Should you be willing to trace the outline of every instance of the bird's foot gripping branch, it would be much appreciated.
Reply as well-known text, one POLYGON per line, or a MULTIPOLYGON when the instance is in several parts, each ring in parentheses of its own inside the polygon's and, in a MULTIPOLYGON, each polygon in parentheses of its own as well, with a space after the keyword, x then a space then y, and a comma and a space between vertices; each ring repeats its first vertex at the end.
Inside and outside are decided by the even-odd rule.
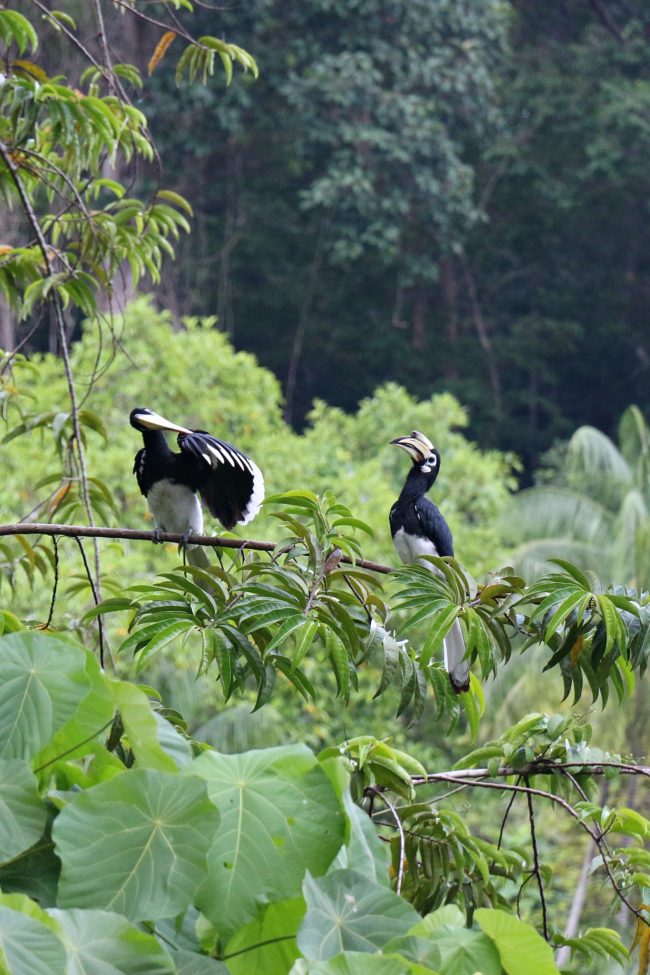
MULTIPOLYGON (((360 672, 378 672, 376 696, 392 688, 398 691, 396 711, 417 719, 431 690, 439 713, 453 728, 463 712, 475 736, 484 702, 480 679, 473 672, 469 692, 456 694, 442 661, 444 641, 454 625, 461 627, 468 660, 483 679, 498 672, 512 656, 540 646, 548 650, 543 669, 559 671, 565 696, 580 700, 585 682, 594 700, 607 701, 612 690, 620 702, 632 692, 636 677, 646 669, 650 636, 650 608, 647 594, 603 588, 598 580, 566 562, 557 562, 557 569, 530 586, 506 567, 480 584, 454 559, 429 556, 396 570, 363 559, 358 535, 371 530, 328 493, 321 498, 308 491, 293 491, 267 499, 265 506, 283 527, 284 537, 274 543, 223 537, 193 537, 191 541, 218 553, 217 561, 204 567, 186 564, 107 598, 85 613, 85 623, 117 613, 126 614, 127 635, 111 642, 122 657, 133 653, 138 674, 166 647, 181 646, 219 679, 225 698, 254 683, 258 706, 270 698, 279 674, 308 699, 314 699, 313 667, 326 668, 335 680, 338 695, 347 701, 357 689, 360 672)), ((21 559, 35 558, 26 536, 35 534, 151 539, 151 532, 31 524, 0 527, 0 534, 22 536, 21 559)))
MULTIPOLYGON (((297 491, 267 499, 266 505, 283 529, 276 544, 226 537, 191 539, 215 555, 208 569, 186 564, 102 600, 73 630, 78 642, 28 631, 10 612, 4 612, 0 686, 18 678, 32 694, 34 668, 58 718, 51 728, 26 729, 24 708, 15 694, 0 703, 0 721, 10 730, 6 758, 32 765, 24 818, 32 824, 20 850, 15 844, 0 863, 0 886, 24 899, 0 904, 20 914, 38 877, 49 877, 39 910, 56 909, 56 925, 70 925, 90 869, 78 837, 99 835, 107 856, 120 846, 111 830, 116 806, 128 811, 119 826, 138 835, 134 856, 120 853, 110 885, 98 881, 90 899, 84 886, 83 908, 118 913, 122 927, 146 917, 147 931, 165 938, 147 941, 148 951, 169 951, 182 972, 180 953, 210 954, 237 975, 236 957, 267 970, 305 972, 324 961, 319 946, 334 934, 322 917, 337 918, 338 954, 358 953, 360 922, 369 966, 394 956, 400 964, 443 972, 461 941, 477 967, 490 975, 515 975, 526 958, 527 973, 557 973, 551 948, 572 953, 578 964, 599 956, 622 961, 628 954, 619 936, 608 927, 568 933, 552 882, 553 835, 584 836, 592 870, 645 931, 644 888, 650 885, 650 858, 642 846, 650 823, 626 802, 606 804, 598 783, 650 777, 649 769, 592 747, 588 725, 570 715, 530 715, 455 764, 423 762, 389 740, 361 734, 315 757, 298 745, 227 757, 193 741, 180 717, 153 704, 139 687, 106 676, 80 646, 99 617, 118 660, 152 680, 167 658, 215 676, 226 698, 254 689, 257 709, 281 692, 297 690, 309 710, 333 686, 341 700, 361 699, 373 674, 375 696, 386 694, 411 722, 424 713, 428 692, 434 692, 440 738, 464 716, 475 735, 483 703, 480 677, 502 672, 514 653, 546 648, 546 667, 561 675, 560 688, 580 702, 586 685, 594 698, 626 697, 647 663, 650 615, 647 596, 602 589, 596 580, 565 563, 531 587, 507 569, 479 584, 452 558, 432 558, 436 573, 417 563, 393 571, 363 560, 359 538, 368 528, 332 497, 297 491), (474 671, 469 692, 456 695, 441 660, 444 637, 454 622, 460 624, 474 671), (172 898, 165 893, 170 849, 183 876, 172 898), (32 819, 52 792, 54 828, 32 819), (280 944, 290 954, 283 967, 268 953, 280 944), (216 838, 195 849, 188 837, 194 835, 216 838), (537 923, 540 933, 514 915, 516 909, 537 923), (163 844, 151 861, 146 854, 158 836, 163 844), (178 929, 203 932, 179 943, 178 929)), ((151 533, 57 525, 0 526, 0 535, 20 535, 22 558, 29 559, 29 535, 77 536, 151 538, 151 533)), ((56 587, 63 570, 59 556, 47 626, 57 625, 56 587)), ((52 931, 54 952, 64 935, 37 912, 35 921, 52 931)))

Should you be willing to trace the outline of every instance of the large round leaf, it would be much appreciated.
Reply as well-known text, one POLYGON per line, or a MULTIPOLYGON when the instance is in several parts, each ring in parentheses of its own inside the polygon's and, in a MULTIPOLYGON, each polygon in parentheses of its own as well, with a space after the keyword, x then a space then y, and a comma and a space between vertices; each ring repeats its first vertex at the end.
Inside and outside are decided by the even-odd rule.
POLYGON ((258 910, 257 916, 251 921, 239 928, 230 941, 226 944, 224 953, 231 975, 247 975, 251 972, 287 972, 299 954, 296 943, 295 937, 305 911, 305 900, 301 896, 261 906, 258 910))
POLYGON ((176 775, 147 769, 126 772, 79 795, 59 814, 53 829, 56 852, 63 862, 58 905, 64 907, 97 907, 122 913, 135 920, 169 917, 182 912, 194 897, 205 875, 206 853, 219 826, 219 813, 208 799, 205 783, 197 777, 176 775))
POLYGON ((57 933, 58 926, 54 920, 50 918, 32 901, 28 897, 18 894, 0 894, 0 972, 12 975, 66 975, 66 952, 64 946, 57 933))
POLYGON ((427 969, 432 967, 442 975, 474 975, 477 971, 484 975, 501 975, 502 970, 498 952, 490 939, 483 933, 466 927, 465 916, 456 905, 449 904, 422 919, 402 937, 393 939, 384 950, 397 952, 412 962, 421 964, 427 969))
POLYGON ((35 757, 32 764, 37 771, 45 767, 49 768, 61 758, 68 762, 79 758, 96 750, 98 739, 102 741, 108 733, 108 727, 115 710, 115 706, 109 683, 94 656, 84 651, 84 670, 89 682, 88 692, 82 697, 70 719, 63 724, 35 757))
POLYGON ((174 962, 177 975, 230 975, 230 969, 222 962, 209 957, 205 955, 198 954, 185 950, 171 951, 171 956, 174 962))
POLYGON ((68 951, 69 960, 66 975, 142 975, 143 971, 150 975, 173 975, 176 971, 168 953, 163 949, 154 936, 143 932, 120 915, 105 911, 73 909, 69 910, 52 910, 48 912, 58 923, 62 931, 62 940, 68 951))
POLYGON ((209 854, 207 879, 200 893, 198 905, 225 937, 255 916, 258 903, 289 898, 299 893, 306 870, 319 874, 326 870, 344 840, 345 820, 340 804, 329 781, 310 751, 303 746, 289 746, 231 755, 205 753, 192 764, 190 772, 206 777, 210 796, 221 811, 222 823, 209 854))
POLYGON ((392 939, 404 934, 419 920, 418 914, 404 899, 385 887, 352 870, 338 870, 316 880, 308 874, 302 887, 308 909, 297 939, 299 948, 307 958, 317 960, 330 958, 343 951, 377 952, 392 939))
POLYGON ((559 975, 551 947, 534 928, 520 920, 515 916, 499 910, 483 908, 476 910, 474 917, 479 926, 494 943, 498 951, 503 969, 510 975, 519 975, 522 971, 529 975, 559 975))
MULTIPOLYGON (((323 961, 308 961, 304 959, 297 961, 288 975, 407 975, 414 970, 414 966, 404 959, 397 957, 387 957, 361 952, 345 952, 323 961)), ((432 969, 426 969, 426 975, 437 975, 432 969)), ((419 967, 418 972, 425 973, 425 969, 419 967)))
POLYGON ((82 699, 90 692, 91 682, 86 672, 87 652, 70 642, 37 632, 20 631, 0 638, 0 758, 23 758, 27 760, 37 754, 50 740, 56 731, 72 717, 82 699))
POLYGON ((47 816, 46 808, 39 795, 36 778, 26 764, 20 760, 0 761, 0 863, 8 861, 35 844, 44 832, 47 816))

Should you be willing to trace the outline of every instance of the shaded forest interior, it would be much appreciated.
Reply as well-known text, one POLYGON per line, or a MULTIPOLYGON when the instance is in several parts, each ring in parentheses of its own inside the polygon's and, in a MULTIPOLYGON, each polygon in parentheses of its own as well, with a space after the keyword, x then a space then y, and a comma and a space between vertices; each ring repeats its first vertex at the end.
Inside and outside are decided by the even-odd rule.
MULTIPOLYGON (((194 209, 193 233, 179 242, 177 262, 168 264, 155 301, 175 314, 215 315, 238 349, 251 350, 284 384, 287 419, 300 429, 315 397, 350 410, 384 380, 395 379, 419 397, 449 389, 470 409, 472 435, 484 445, 517 451, 530 472, 545 450, 580 424, 590 423, 610 434, 630 401, 647 410, 650 370, 647 310, 650 281, 648 210, 650 135, 650 10, 644 0, 538 3, 528 0, 451 3, 320 0, 294 4, 249 0, 227 9, 196 9, 194 28, 233 39, 257 56, 261 77, 237 72, 229 88, 221 77, 206 85, 175 86, 173 60, 161 62, 146 83, 147 113, 165 168, 135 175, 155 188, 159 180, 188 198, 194 209)), ((146 68, 159 33, 154 26, 115 12, 113 57, 146 68)), ((68 4, 81 23, 88 19, 86 42, 93 44, 91 15, 79 3, 68 4)), ((53 68, 60 64, 55 37, 47 51, 53 68)))

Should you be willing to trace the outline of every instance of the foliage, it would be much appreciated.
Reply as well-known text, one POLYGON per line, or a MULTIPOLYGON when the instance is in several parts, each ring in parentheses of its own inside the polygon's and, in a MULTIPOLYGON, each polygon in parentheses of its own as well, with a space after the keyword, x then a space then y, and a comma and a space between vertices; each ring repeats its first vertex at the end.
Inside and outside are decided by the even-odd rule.
MULTIPOLYGON (((111 574, 91 566, 79 538, 80 572, 68 566, 67 552, 20 536, 2 548, 8 601, 0 616, 0 967, 12 972, 247 972, 484 972, 491 975, 558 972, 552 949, 570 950, 575 968, 595 958, 624 963, 629 954, 614 929, 565 932, 552 888, 553 860, 543 809, 552 810, 596 848, 590 870, 637 925, 637 941, 646 952, 649 821, 635 804, 597 794, 597 781, 634 780, 648 771, 594 746, 584 716, 529 714, 450 766, 394 742, 386 698, 398 713, 417 719, 433 691, 437 725, 476 737, 485 704, 481 680, 508 669, 512 656, 541 646, 549 670, 581 704, 587 681, 593 699, 623 707, 647 665, 650 623, 647 592, 606 586, 567 561, 531 585, 507 567, 480 581, 453 558, 382 573, 364 562, 361 541, 382 518, 405 471, 383 443, 394 423, 434 430, 456 484, 466 481, 448 512, 466 514, 471 570, 484 569, 496 537, 489 516, 504 503, 509 459, 480 452, 452 429, 465 415, 450 395, 419 403, 390 383, 350 417, 319 403, 302 438, 281 421, 278 383, 214 331, 214 320, 188 320, 178 336, 140 304, 130 322, 91 320, 72 353, 65 305, 94 313, 96 287, 110 294, 119 264, 155 278, 182 220, 183 198, 157 192, 122 200, 123 181, 106 177, 107 165, 126 165, 153 152, 144 117, 125 89, 139 80, 132 65, 113 65, 100 2, 92 6, 101 58, 97 62, 69 13, 47 12, 44 23, 93 64, 78 88, 13 54, 33 53, 38 37, 22 12, 0 10, 0 38, 8 50, 0 94, 10 108, 0 137, 0 182, 19 202, 30 238, 27 248, 3 246, 0 263, 6 293, 28 314, 50 316, 63 361, 8 354, 2 363, 7 492, 25 517, 122 519, 136 491, 123 463, 135 447, 125 419, 137 396, 149 402, 153 381, 180 408, 248 447, 278 482, 264 511, 276 544, 272 553, 220 553, 206 571, 178 565, 152 579, 144 553, 135 585, 122 548, 114 550, 111 574), (154 671, 157 662, 203 673, 233 701, 254 692, 258 709, 283 692, 326 710, 335 696, 352 710, 362 681, 376 681, 372 720, 383 727, 381 739, 366 730, 316 754, 301 743, 227 755, 191 736, 185 717, 155 690, 125 678, 154 671), (443 636, 458 619, 476 668, 470 691, 456 698, 438 661, 443 636), (20 572, 35 594, 28 624, 22 619, 20 572), (477 796, 489 815, 465 815, 458 795, 477 796)), ((469 294, 477 295, 463 243, 474 217, 467 161, 494 132, 492 68, 503 52, 505 5, 435 4, 441 36, 429 44, 430 4, 398 6, 415 54, 399 60, 393 24, 374 0, 353 5, 375 28, 352 38, 345 4, 316 0, 285 17, 306 27, 328 11, 346 50, 287 40, 294 114, 310 116, 309 105, 321 99, 332 125, 314 129, 295 158, 306 208, 342 206, 334 232, 322 221, 321 253, 362 259, 376 249, 383 267, 405 254, 399 287, 413 302, 419 329, 444 259, 464 269, 469 294), (413 136, 406 152, 394 136, 402 118, 394 97, 403 98, 413 136), (357 255, 344 248, 367 217, 374 232, 357 255), (374 192, 384 184, 390 211, 373 225, 374 192), (441 156, 432 178, 424 143, 435 145, 441 156), (314 172, 322 145, 329 149, 324 180, 314 172), (468 110, 478 101, 486 113, 480 125, 468 110), (342 168, 359 163, 347 187, 342 168), (418 261, 423 240, 434 260, 418 261)), ((178 17, 194 13, 188 0, 164 0, 144 14, 133 0, 117 6, 156 34, 147 69, 157 76, 175 39, 184 39, 175 77, 208 80, 218 54, 228 83, 236 61, 253 76, 256 64, 243 49, 204 33, 195 40, 178 17)), ((491 351, 478 305, 472 310, 483 351, 491 351)), ((496 403, 500 378, 486 355, 496 403)), ((303 304, 303 338, 312 298, 303 304)))
MULTIPOLYGON (((73 304, 88 316, 97 313, 97 289, 109 289, 123 264, 128 264, 134 286, 147 273, 154 282, 159 281, 163 256, 173 255, 172 241, 189 228, 190 205, 176 192, 161 188, 147 199, 127 195, 126 183, 106 175, 108 163, 113 169, 139 160, 150 163, 156 156, 145 117, 126 93, 143 87, 139 70, 131 64, 99 64, 77 36, 78 27, 71 15, 58 11, 42 15, 41 36, 53 31, 64 34, 89 63, 75 87, 60 76, 49 77, 41 63, 21 57, 26 53, 35 58, 40 39, 29 17, 15 10, 0 10, 0 32, 4 70, 0 92, 0 195, 8 205, 21 208, 26 238, 20 246, 3 245, 0 263, 0 292, 27 317, 41 302, 55 301, 61 309, 73 304)), ((215 52, 219 54, 229 81, 234 60, 257 75, 254 59, 237 46, 207 35, 196 40, 171 25, 171 40, 182 33, 187 43, 178 61, 177 76, 202 74, 204 81, 213 73, 215 52)), ((41 17, 41 5, 26 3, 27 15, 41 17)), ((178 6, 174 0, 161 0, 162 9, 178 6)), ((149 68, 164 55, 159 46, 149 68)))
MULTIPOLYGON (((205 971, 237 971, 241 951, 263 968, 276 951, 273 940, 291 941, 295 946, 274 971, 288 971, 298 954, 293 971, 320 971, 315 962, 348 963, 356 971, 375 970, 376 954, 430 971, 444 971, 459 954, 495 974, 516 972, 514 958, 528 957, 529 972, 555 972, 549 948, 530 927, 492 908, 473 909, 491 899, 488 884, 526 864, 520 851, 504 851, 470 834, 457 817, 423 800, 400 810, 402 822, 423 847, 407 849, 409 883, 399 897, 390 890, 383 845, 348 796, 348 758, 327 751, 317 761, 306 748, 293 746, 227 757, 198 745, 166 721, 144 691, 102 674, 91 654, 63 637, 19 630, 3 637, 0 682, 11 691, 0 702, 4 739, 2 801, 12 812, 12 828, 5 817, 0 871, 3 963, 18 973, 41 963, 54 973, 65 971, 68 954, 80 951, 90 971, 99 970, 103 958, 127 972, 146 957, 149 971, 183 972, 191 957, 223 958, 225 965, 205 963, 205 971), (468 902, 468 880, 436 897, 436 874, 428 871, 438 855, 471 880, 476 895, 468 902), (475 924, 468 932, 463 914, 451 904, 461 892, 475 924), (417 889, 430 891, 426 905, 411 887, 416 867, 423 871, 417 889), (250 924, 266 925, 257 945, 244 932, 250 924), (29 716, 37 712, 49 719, 36 726, 29 716), (424 855, 425 837, 439 852, 424 855), (18 961, 16 938, 21 938, 23 961, 18 961), (100 877, 95 868, 98 856, 105 864, 100 877), (426 915, 420 920, 409 899, 426 915)), ((582 783, 587 783, 593 753, 556 752, 563 735, 577 734, 577 725, 534 716, 508 735, 516 752, 519 740, 543 746, 528 763, 527 782, 538 775, 561 778, 561 761, 583 762, 582 783), (545 738, 556 743, 550 751, 542 745, 545 738)), ((612 933, 587 933, 575 946, 579 954, 600 950, 622 959, 626 953, 612 933)), ((609 813, 609 828, 637 838, 649 828, 643 818, 623 809, 609 813)), ((624 853, 638 872, 643 850, 627 846, 624 853)), ((392 825, 384 812, 377 820, 380 835, 392 825)), ((419 790, 426 778, 416 771, 413 780, 419 790)), ((406 852, 392 839, 393 858, 406 852)), ((465 762, 465 769, 483 757, 477 754, 465 762)))
MULTIPOLYGON (((174 330, 167 315, 156 313, 144 300, 131 306, 118 331, 119 347, 108 346, 97 363, 97 329, 88 322, 83 339, 72 348, 71 363, 85 402, 78 418, 90 469, 90 499, 99 522, 141 528, 144 504, 130 471, 130 459, 140 444, 125 420, 134 405, 153 405, 162 413, 211 430, 249 451, 263 470, 269 494, 305 483, 321 494, 329 490, 371 526, 375 537, 368 556, 390 564, 394 558, 386 516, 405 476, 404 461, 386 440, 413 426, 434 431, 443 456, 443 472, 435 489, 454 532, 458 551, 474 572, 484 571, 499 556, 498 525, 512 483, 507 455, 480 450, 458 431, 468 422, 460 405, 451 396, 436 396, 420 404, 394 384, 380 389, 352 415, 317 403, 308 427, 299 437, 282 420, 279 383, 248 354, 234 351, 227 338, 214 328, 214 319, 185 319, 183 331, 174 330), (151 370, 158 376, 158 389, 152 401, 151 370), (197 371, 197 362, 210 364, 197 371)), ((3 454, 7 514, 19 520, 29 511, 50 521, 86 520, 77 471, 70 469, 71 411, 60 408, 67 392, 61 360, 47 354, 29 359, 13 357, 3 377, 0 400, 7 423, 3 454)), ((160 566, 161 551, 131 548, 125 563, 126 546, 103 555, 106 576, 118 569, 121 586, 160 566)), ((20 573, 49 572, 49 546, 37 546, 20 561, 20 573)), ((280 537, 280 524, 276 518, 260 518, 254 528, 263 537, 280 537)), ((20 543, 4 542, 4 573, 10 572, 20 543)), ((166 557, 170 569, 176 560, 166 557)))
MULTIPOLYGON (((389 798, 394 782, 362 791, 378 830, 350 799, 348 779, 362 773, 360 755, 377 771, 387 756, 371 739, 314 757, 304 746, 288 746, 228 757, 187 738, 181 727, 171 725, 144 690, 102 674, 92 654, 61 636, 18 629, 2 637, 0 721, 4 729, 0 799, 15 825, 0 838, 0 941, 4 964, 12 971, 66 971, 67 959, 80 952, 86 971, 98 971, 106 960, 120 958, 120 972, 145 963, 148 971, 243 971, 241 963, 275 971, 375 971, 398 961, 402 970, 444 972, 461 962, 495 975, 514 973, 524 957, 530 973, 555 973, 550 948, 532 928, 503 911, 505 879, 526 876, 529 853, 501 848, 471 833, 452 810, 423 795, 398 810, 407 845, 395 830, 395 808, 389 798), (393 885, 403 870, 404 886, 392 892, 382 835, 391 838, 393 885), (464 913, 453 905, 459 898, 473 924, 468 930, 464 913)), ((615 759, 581 746, 561 749, 568 735, 580 743, 578 725, 570 720, 532 716, 507 734, 499 753, 528 784, 556 782, 558 798, 589 784, 592 764, 615 759), (572 786, 562 768, 576 765, 572 786), (516 759, 524 744, 532 753, 516 759)), ((644 853, 637 844, 650 827, 641 815, 620 808, 603 814, 600 829, 620 832, 634 841, 609 855, 615 870, 626 857, 626 888, 646 882, 644 853)), ((620 960, 628 956, 613 931, 589 931, 571 944, 578 957, 604 953, 620 960)), ((419 793, 434 780, 406 756, 394 756, 410 765, 410 780, 419 793)), ((452 777, 459 781, 486 756, 475 752, 452 777)), ((595 804, 581 803, 579 818, 587 829, 598 813, 595 804)))
POLYGON ((508 506, 507 523, 510 537, 520 541, 514 557, 517 564, 529 575, 543 570, 550 552, 557 557, 563 556, 611 581, 615 579, 634 588, 648 588, 650 584, 650 431, 643 415, 637 407, 630 406, 619 421, 619 447, 599 430, 584 426, 577 429, 568 442, 562 463, 543 469, 543 484, 517 494, 508 506))

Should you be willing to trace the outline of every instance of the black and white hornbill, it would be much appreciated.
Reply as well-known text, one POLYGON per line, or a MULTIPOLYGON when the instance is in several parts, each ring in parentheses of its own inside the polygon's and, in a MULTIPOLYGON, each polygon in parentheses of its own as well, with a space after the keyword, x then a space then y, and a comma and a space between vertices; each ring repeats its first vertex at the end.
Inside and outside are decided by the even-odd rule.
MULTIPOLYGON (((389 515, 391 532, 396 550, 402 562, 410 564, 422 556, 431 555, 442 557, 454 555, 453 539, 449 527, 437 506, 425 496, 437 478, 440 467, 440 453, 422 433, 414 430, 410 436, 395 439, 390 442, 399 446, 409 454, 413 463, 398 499, 392 507, 389 515)), ((465 658, 466 646, 459 621, 455 620, 443 643, 444 664, 454 690, 458 693, 469 689, 469 663, 465 658)), ((430 562, 424 561, 425 565, 433 571, 437 571, 430 562)))
MULTIPOLYGON (((154 519, 156 531, 182 534, 184 546, 190 534, 203 534, 203 514, 200 500, 227 530, 238 524, 247 524, 256 516, 264 497, 264 483, 261 471, 249 457, 231 444, 216 438, 203 430, 191 430, 173 423, 151 410, 139 406, 130 413, 130 424, 143 435, 144 445, 135 455, 134 472, 141 492, 146 497, 149 509, 154 519), (172 452, 164 432, 176 432, 180 453, 172 452)), ((200 558, 192 561, 208 561, 200 558)))

